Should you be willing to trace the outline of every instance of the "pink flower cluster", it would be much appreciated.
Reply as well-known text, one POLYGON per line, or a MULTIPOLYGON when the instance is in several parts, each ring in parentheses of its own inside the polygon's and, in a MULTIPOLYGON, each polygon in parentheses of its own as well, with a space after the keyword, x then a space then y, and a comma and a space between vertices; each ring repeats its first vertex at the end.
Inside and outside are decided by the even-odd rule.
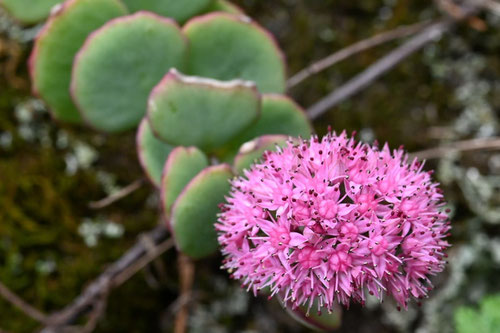
POLYGON ((219 234, 218 238, 225 256, 223 267, 229 270, 233 279, 241 279, 244 286, 255 293, 264 288, 270 291, 270 296, 279 295, 286 305, 311 307, 315 301, 319 310, 324 307, 331 311, 335 302, 348 306, 352 300, 364 304, 367 292, 381 299, 386 292, 405 308, 410 297, 423 298, 432 287, 429 277, 444 269, 444 250, 450 245, 444 240, 450 228, 447 215, 443 211, 443 197, 437 183, 432 182, 430 172, 422 171, 422 164, 415 160, 410 162, 402 149, 391 151, 386 144, 382 149, 357 142, 343 133, 339 136, 334 133, 325 136, 321 141, 315 135, 310 140, 290 141, 286 147, 275 152, 266 152, 261 163, 256 164, 241 177, 232 181, 232 189, 226 204, 221 205, 221 212, 216 228, 219 234))

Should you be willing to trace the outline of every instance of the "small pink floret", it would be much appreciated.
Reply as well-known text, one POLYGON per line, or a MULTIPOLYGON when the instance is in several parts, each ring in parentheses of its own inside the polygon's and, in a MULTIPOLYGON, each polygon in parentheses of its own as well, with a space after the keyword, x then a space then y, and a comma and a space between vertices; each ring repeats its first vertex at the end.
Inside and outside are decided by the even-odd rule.
POLYGON ((386 144, 382 149, 357 142, 343 133, 339 135, 333 133, 325 136, 321 141, 316 137, 296 143, 291 141, 285 148, 280 148, 275 152, 266 152, 264 161, 256 164, 241 177, 232 181, 232 190, 223 206, 216 226, 225 259, 223 266, 232 272, 231 277, 242 280, 244 285, 255 293, 268 286, 272 296, 277 295, 294 308, 303 305, 310 308, 315 301, 319 310, 324 307, 331 311, 335 302, 348 306, 352 301, 364 304, 368 293, 382 299, 384 294, 389 294, 405 309, 410 298, 424 298, 432 287, 430 276, 442 271, 445 265, 444 252, 449 245, 445 239, 450 228, 441 191, 417 160, 410 161, 402 149, 391 151, 386 144))

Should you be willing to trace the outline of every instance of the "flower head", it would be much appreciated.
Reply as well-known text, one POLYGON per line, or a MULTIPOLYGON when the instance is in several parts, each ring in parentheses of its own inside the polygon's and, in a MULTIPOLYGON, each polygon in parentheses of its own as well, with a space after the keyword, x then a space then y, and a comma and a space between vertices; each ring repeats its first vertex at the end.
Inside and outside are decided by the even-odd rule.
POLYGON ((339 136, 334 133, 325 136, 321 141, 315 135, 309 140, 290 142, 285 148, 265 153, 262 162, 256 164, 241 177, 232 181, 232 189, 216 225, 224 256, 223 267, 229 270, 232 278, 238 279, 256 294, 259 289, 269 288, 270 296, 279 295, 285 303, 295 307, 304 305, 310 308, 314 302, 331 311, 335 301, 348 306, 352 300, 364 304, 367 292, 381 299, 384 294, 392 295, 397 302, 406 309, 409 298, 424 298, 432 287, 429 276, 444 270, 444 250, 450 245, 444 240, 450 228, 447 215, 443 211, 443 197, 437 183, 432 182, 430 175, 416 159, 410 162, 402 149, 391 151, 386 144, 382 149, 357 142, 343 133, 339 136))

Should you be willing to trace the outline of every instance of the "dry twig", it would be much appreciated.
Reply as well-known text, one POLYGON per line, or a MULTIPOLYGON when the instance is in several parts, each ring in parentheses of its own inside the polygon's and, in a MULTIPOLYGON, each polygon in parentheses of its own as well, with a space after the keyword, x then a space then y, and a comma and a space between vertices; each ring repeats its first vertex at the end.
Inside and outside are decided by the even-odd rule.
POLYGON ((24 313, 28 316, 37 321, 44 324, 47 320, 47 316, 23 300, 0 281, 0 294, 4 299, 18 308, 24 313))
MULTIPOLYGON (((178 261, 179 272, 181 287, 180 295, 180 299, 185 299, 190 300, 192 291, 192 287, 194 280, 194 275, 195 267, 191 259, 183 254, 179 254, 178 261)), ((184 302, 180 307, 177 313, 174 326, 174 333, 185 333, 187 325, 187 321, 189 316, 189 302, 184 302)))
POLYGON ((100 319, 104 314, 106 309, 108 295, 106 294, 102 294, 99 298, 94 304, 94 307, 92 312, 91 312, 88 320, 84 327, 83 327, 79 333, 90 333, 94 331, 100 319))
POLYGON ((119 274, 114 278, 112 286, 115 288, 119 286, 131 278, 135 274, 147 265, 164 253, 169 249, 173 247, 174 243, 173 239, 170 238, 163 241, 162 243, 156 244, 152 247, 148 249, 147 255, 142 258, 131 265, 126 269, 119 274))
MULTIPOLYGON (((476 16, 472 16, 466 8, 459 5, 452 0, 436 0, 437 7, 442 11, 451 17, 458 21, 465 19, 469 26, 474 29, 480 31, 485 31, 487 28, 486 23, 481 19, 476 16)), ((469 0, 467 4, 475 7, 483 7, 482 3, 486 0, 469 0)))
POLYGON ((432 159, 439 158, 451 152, 464 152, 468 151, 489 150, 500 150, 500 137, 492 137, 488 138, 480 138, 468 140, 460 141, 437 147, 413 153, 410 154, 410 158, 416 157, 420 159, 432 159))
POLYGON ((327 57, 313 63, 290 78, 287 82, 288 89, 297 85, 311 76, 320 72, 335 64, 356 54, 379 45, 385 43, 401 38, 410 36, 420 31, 424 28, 429 25, 429 20, 411 25, 398 27, 392 30, 380 33, 368 38, 355 43, 332 54, 327 57))
POLYGON ((153 260, 173 246, 173 239, 167 239, 168 233, 164 225, 159 225, 154 229, 147 233, 130 249, 119 259, 108 268, 93 282, 70 304, 62 310, 51 315, 47 320, 49 324, 41 332, 45 333, 60 332, 62 327, 66 326, 88 310, 92 305, 96 306, 96 303, 102 296, 107 294, 111 289, 120 285, 153 260), (154 251, 148 250, 148 245, 142 240, 145 236, 156 246, 154 251))
POLYGON ((144 184, 145 180, 142 178, 135 181, 113 194, 109 196, 98 201, 94 201, 89 203, 89 208, 94 209, 101 209, 108 206, 117 201, 129 195, 140 188, 144 184))
POLYGON ((307 112, 310 119, 315 119, 331 108, 348 98, 357 93, 364 88, 412 54, 419 50, 428 43, 436 39, 444 32, 452 27, 454 21, 450 19, 444 19, 429 26, 418 34, 382 58, 377 61, 361 73, 357 75, 346 83, 310 107, 307 112))

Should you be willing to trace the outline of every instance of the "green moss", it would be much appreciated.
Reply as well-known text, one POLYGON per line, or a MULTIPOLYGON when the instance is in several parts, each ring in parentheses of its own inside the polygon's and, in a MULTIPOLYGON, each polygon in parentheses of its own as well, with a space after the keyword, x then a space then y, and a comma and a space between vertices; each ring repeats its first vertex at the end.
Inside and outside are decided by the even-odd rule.
MULTIPOLYGON (((22 123, 16 118, 14 110, 19 103, 27 99, 26 92, 0 88, 0 133, 10 132, 13 140, 10 147, 0 147, 0 280, 32 305, 48 313, 61 308, 70 302, 88 282, 99 275, 105 267, 123 254, 135 241, 138 234, 153 227, 158 221, 157 207, 145 205, 153 189, 145 186, 120 202, 100 211, 90 210, 88 202, 107 196, 97 178, 99 170, 115 174, 118 184, 125 185, 143 176, 135 155, 133 133, 110 138, 106 140, 89 130, 80 128, 65 128, 70 142, 77 139, 89 143, 98 149, 100 157, 90 169, 77 171, 73 176, 66 173, 65 155, 72 153, 71 147, 59 148, 55 145, 60 129, 59 125, 53 122, 46 113, 33 111, 30 122, 22 123), (126 235, 119 239, 101 239, 95 248, 88 248, 77 230, 84 217, 109 219, 124 226, 126 235), (25 141, 19 134, 19 129, 23 126, 30 128, 35 135, 33 141, 25 141), (46 133, 51 144, 42 143, 40 133, 46 133)), ((0 328, 14 332, 33 332, 38 323, 26 318, 24 314, 0 299, 0 328)), ((142 284, 131 293, 130 289, 124 289, 127 294, 124 298, 135 298, 138 290, 146 289, 143 278, 137 278, 142 284)), ((159 297, 151 297, 151 291, 148 311, 154 307, 161 309, 159 297)), ((131 306, 129 311, 135 311, 139 308, 131 306)))

